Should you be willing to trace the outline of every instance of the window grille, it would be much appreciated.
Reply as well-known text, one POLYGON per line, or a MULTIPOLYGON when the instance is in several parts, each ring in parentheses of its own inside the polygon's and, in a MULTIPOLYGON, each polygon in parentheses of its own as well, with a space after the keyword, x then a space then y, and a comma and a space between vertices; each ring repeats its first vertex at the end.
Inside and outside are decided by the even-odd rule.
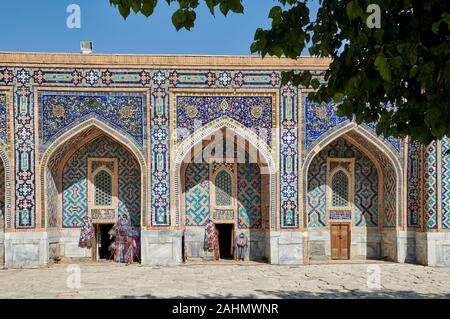
POLYGON ((95 205, 100 206, 112 206, 112 176, 105 171, 101 171, 94 176, 95 201, 95 205))
POLYGON ((349 199, 349 179, 347 175, 343 171, 339 170, 332 177, 332 181, 331 185, 332 191, 332 206, 337 208, 344 207, 348 207, 349 199))
POLYGON ((216 206, 232 206, 232 178, 230 174, 223 170, 216 175, 215 180, 215 198, 216 206))

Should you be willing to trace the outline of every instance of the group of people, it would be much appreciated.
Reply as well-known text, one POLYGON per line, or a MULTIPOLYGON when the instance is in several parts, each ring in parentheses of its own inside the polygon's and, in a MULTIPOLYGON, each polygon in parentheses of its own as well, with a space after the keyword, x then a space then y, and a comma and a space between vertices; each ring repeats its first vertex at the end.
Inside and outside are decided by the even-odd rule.
POLYGON ((109 249, 111 256, 114 261, 128 265, 133 263, 134 257, 139 258, 137 248, 137 243, 139 235, 139 232, 133 229, 131 222, 126 215, 122 215, 122 216, 118 221, 111 229, 108 233, 111 239, 113 239, 109 247, 109 249))
MULTIPOLYGON (((108 233, 110 237, 111 243, 108 249, 110 253, 110 259, 120 263, 124 263, 127 265, 132 264, 135 259, 139 259, 138 245, 137 243, 139 239, 139 232, 133 228, 130 220, 127 215, 123 214, 114 225, 108 233)), ((93 236, 93 226, 91 216, 84 216, 82 222, 81 233, 79 243, 79 247, 84 248, 92 248, 93 236)))

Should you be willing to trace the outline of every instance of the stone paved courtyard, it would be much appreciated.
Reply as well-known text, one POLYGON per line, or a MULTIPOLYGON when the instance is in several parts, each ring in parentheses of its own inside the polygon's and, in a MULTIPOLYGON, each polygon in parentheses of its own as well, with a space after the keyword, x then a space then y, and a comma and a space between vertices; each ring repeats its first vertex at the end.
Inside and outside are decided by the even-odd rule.
POLYGON ((290 267, 254 263, 238 264, 192 264, 170 267, 144 267, 137 265, 126 266, 109 263, 85 263, 78 263, 81 271, 81 287, 70 289, 66 283, 71 275, 68 271, 68 262, 43 269, 13 270, 0 270, 0 298, 221 298, 318 298, 378 298, 383 297, 406 298, 450 298, 450 268, 435 268, 406 264, 383 263, 365 264, 327 264, 290 267), (377 279, 370 279, 375 274, 373 266, 380 266, 381 289, 369 289, 367 283, 368 275, 370 285, 376 284, 377 279))

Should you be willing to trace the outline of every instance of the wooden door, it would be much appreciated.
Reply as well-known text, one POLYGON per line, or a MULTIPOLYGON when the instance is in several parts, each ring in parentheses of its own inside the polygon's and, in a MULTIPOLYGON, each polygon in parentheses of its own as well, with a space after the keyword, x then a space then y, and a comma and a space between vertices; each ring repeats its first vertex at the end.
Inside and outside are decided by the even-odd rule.
POLYGON ((348 260, 350 257, 350 225, 344 223, 336 224, 331 224, 330 228, 331 232, 331 258, 334 260, 348 260))

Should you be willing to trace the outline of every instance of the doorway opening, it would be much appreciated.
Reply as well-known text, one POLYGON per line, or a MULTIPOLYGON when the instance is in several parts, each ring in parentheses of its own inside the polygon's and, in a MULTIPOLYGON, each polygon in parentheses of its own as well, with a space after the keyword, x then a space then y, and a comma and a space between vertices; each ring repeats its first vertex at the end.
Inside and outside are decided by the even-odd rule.
POLYGON ((96 224, 95 227, 95 231, 96 239, 95 237, 96 247, 96 260, 113 260, 114 254, 114 250, 110 249, 113 242, 113 237, 108 233, 113 229, 113 224, 96 224))
POLYGON ((232 224, 215 224, 215 226, 218 231, 219 250, 221 259, 233 259, 234 252, 233 249, 233 239, 234 225, 232 224))

